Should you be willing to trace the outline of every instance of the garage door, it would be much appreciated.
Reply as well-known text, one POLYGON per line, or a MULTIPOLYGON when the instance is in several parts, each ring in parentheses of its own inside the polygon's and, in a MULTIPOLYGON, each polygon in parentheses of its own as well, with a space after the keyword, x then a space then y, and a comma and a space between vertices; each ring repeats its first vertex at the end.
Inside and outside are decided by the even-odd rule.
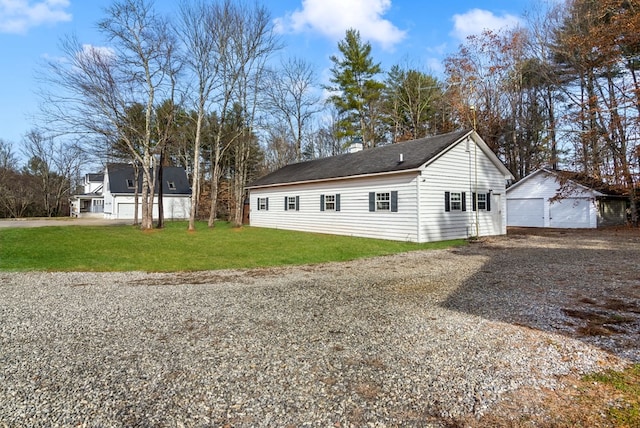
POLYGON ((120 219, 132 219, 134 218, 134 214, 135 204, 125 203, 118 203, 117 206, 117 218, 120 219))
POLYGON ((544 227, 544 200, 541 198, 534 198, 530 199, 507 199, 507 226, 532 227, 544 227))
POLYGON ((590 206, 590 199, 572 198, 561 199, 550 204, 550 214, 549 223, 550 227, 559 228, 589 228, 590 226, 589 210, 590 206))

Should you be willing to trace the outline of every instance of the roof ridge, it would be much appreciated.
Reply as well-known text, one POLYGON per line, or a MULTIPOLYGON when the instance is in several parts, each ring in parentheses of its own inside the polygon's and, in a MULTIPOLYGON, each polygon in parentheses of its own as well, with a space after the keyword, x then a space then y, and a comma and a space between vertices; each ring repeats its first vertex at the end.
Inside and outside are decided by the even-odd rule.
POLYGON ((473 131, 466 129, 428 137, 380 146, 351 153, 344 153, 333 156, 293 163, 289 164, 261 177, 250 184, 247 188, 281 184, 288 184, 297 182, 344 178, 364 175, 399 172, 411 170, 418 168, 473 131), (407 148, 411 150, 402 151, 407 148))

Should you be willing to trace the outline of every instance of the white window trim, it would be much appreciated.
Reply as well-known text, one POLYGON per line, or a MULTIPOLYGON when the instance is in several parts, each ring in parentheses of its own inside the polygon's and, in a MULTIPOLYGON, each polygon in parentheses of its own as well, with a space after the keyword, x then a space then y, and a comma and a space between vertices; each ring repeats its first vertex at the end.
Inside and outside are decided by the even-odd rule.
POLYGON ((449 194, 450 210, 451 211, 462 211, 462 192, 452 192, 449 194), (456 206, 453 204, 457 204, 457 208, 453 206, 456 206), (454 199, 454 196, 458 197, 454 199))
POLYGON ((290 211, 297 211, 298 209, 296 196, 288 196, 287 199, 287 210, 290 211))
POLYGON ((375 208, 376 212, 379 211, 385 211, 383 212, 391 211, 391 192, 376 192, 375 197, 375 208))
POLYGON ((476 209, 479 210, 485 210, 486 212, 487 206, 487 194, 485 193, 477 193, 476 196, 476 209))
POLYGON ((335 193, 330 195, 324 195, 324 210, 327 211, 336 211, 336 197, 335 193))
POLYGON ((268 210, 268 206, 267 202, 268 198, 266 197, 258 197, 257 200, 257 207, 258 211, 266 211, 268 210))

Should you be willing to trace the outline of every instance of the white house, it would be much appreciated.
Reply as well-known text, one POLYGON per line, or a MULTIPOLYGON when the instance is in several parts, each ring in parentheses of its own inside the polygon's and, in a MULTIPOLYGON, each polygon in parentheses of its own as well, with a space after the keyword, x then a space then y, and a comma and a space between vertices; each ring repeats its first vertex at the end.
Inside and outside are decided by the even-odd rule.
POLYGON ((506 180, 513 178, 511 174, 474 130, 465 130, 336 156, 288 165, 257 180, 249 186, 250 224, 254 226, 414 242, 426 242, 506 233, 506 207, 505 190, 506 180))
POLYGON ((73 195, 70 200, 70 215, 73 217, 91 217, 104 218, 104 199, 102 195, 102 191, 104 182, 104 174, 96 174, 90 173, 85 175, 83 183, 84 193, 73 195))
MULTIPOLYGON (((71 215, 80 217, 93 216, 98 216, 110 219, 133 219, 135 206, 135 177, 132 165, 123 163, 111 163, 106 166, 104 174, 88 174, 85 178, 85 193, 72 196, 71 215), (98 184, 100 177, 102 181, 98 184)), ((183 167, 164 167, 162 184, 163 188, 163 210, 165 219, 188 219, 191 205, 191 191, 186 172, 183 167)), ((153 216, 157 218, 158 214, 158 193, 159 186, 157 183, 153 209, 153 216)), ((139 194, 141 190, 141 179, 139 176, 137 185, 139 194)))
POLYGON ((507 225, 523 227, 574 228, 594 228, 608 225, 623 224, 626 220, 626 198, 605 184, 579 173, 547 169, 543 168, 534 172, 507 189, 507 225))

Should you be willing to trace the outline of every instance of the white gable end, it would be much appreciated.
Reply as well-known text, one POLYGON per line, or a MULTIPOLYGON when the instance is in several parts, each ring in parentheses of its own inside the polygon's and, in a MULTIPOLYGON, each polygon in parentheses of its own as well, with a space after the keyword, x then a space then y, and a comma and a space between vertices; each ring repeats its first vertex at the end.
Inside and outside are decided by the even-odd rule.
POLYGON ((542 169, 537 171, 526 177, 507 190, 507 208, 508 212, 507 221, 508 226, 521 227, 579 228, 596 228, 598 221, 598 207, 596 199, 601 193, 569 180, 565 183, 561 183, 555 174, 542 169))

